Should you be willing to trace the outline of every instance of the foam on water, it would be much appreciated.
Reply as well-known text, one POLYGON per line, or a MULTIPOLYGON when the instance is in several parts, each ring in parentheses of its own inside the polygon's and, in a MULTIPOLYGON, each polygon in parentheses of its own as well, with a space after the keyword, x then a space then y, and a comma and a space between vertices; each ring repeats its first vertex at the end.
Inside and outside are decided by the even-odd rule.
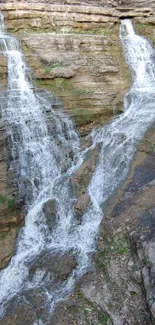
MULTIPOLYGON (((8 135, 11 139, 14 162, 18 160, 19 164, 17 171, 20 191, 26 197, 27 211, 25 225, 20 232, 16 247, 16 252, 9 265, 0 275, 0 285, 1 317, 5 311, 6 307, 13 296, 29 288, 34 288, 40 284, 46 290, 46 307, 49 311, 46 321, 48 325, 48 318, 57 303, 65 299, 74 287, 75 283, 87 270, 91 261, 90 255, 95 249, 95 242, 103 215, 103 208, 105 202, 126 176, 132 159, 139 141, 147 129, 155 119, 155 74, 154 51, 149 41, 135 34, 132 24, 130 20, 123 20, 120 29, 120 36, 126 60, 131 70, 133 80, 131 89, 126 96, 123 114, 104 127, 96 131, 92 132, 93 148, 100 143, 101 149, 97 166, 87 190, 90 196, 91 201, 80 225, 76 224, 73 206, 74 200, 70 180, 73 171, 79 167, 84 158, 84 153, 79 151, 79 139, 73 127, 71 120, 61 112, 57 113, 51 109, 56 125, 56 137, 49 134, 45 117, 42 111, 42 107, 48 107, 49 103, 46 99, 34 94, 30 80, 30 75, 17 41, 4 33, 3 27, 0 36, 0 42, 3 46, 3 54, 7 56, 8 62, 8 85, 10 92, 6 106, 2 110, 3 120, 10 126, 7 130, 8 135), (67 251, 71 249, 76 253, 78 265, 67 280, 54 290, 47 290, 48 276, 40 270, 36 271, 32 280, 29 274, 29 263, 42 251, 67 251), (43 211, 43 204, 50 199, 55 199, 57 204, 56 226, 50 231, 47 226, 43 211), (78 164, 70 163, 66 172, 63 172, 62 165, 66 158, 65 152, 57 142, 59 138, 66 148, 71 148, 73 157, 78 157, 78 164), (13 92, 18 90, 18 99, 14 100, 13 92), (27 194, 27 183, 29 190, 27 194)), ((39 319, 35 324, 42 324, 43 320, 39 319)))

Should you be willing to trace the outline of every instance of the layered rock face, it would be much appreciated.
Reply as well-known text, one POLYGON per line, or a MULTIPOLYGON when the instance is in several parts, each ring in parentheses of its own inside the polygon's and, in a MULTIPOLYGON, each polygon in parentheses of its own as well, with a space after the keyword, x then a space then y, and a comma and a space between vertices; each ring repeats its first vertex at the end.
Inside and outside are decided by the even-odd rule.
MULTIPOLYGON (((2 120, 2 118, 0 115, 0 269, 4 268, 8 263, 12 255, 14 250, 15 242, 19 229, 19 228, 23 223, 24 216, 19 206, 16 202, 15 198, 17 193, 17 188, 14 183, 14 173, 11 171, 8 172, 9 161, 6 159, 6 155, 5 148, 7 148, 7 137, 5 133, 5 126, 2 120)), ((4 99, 0 98, 0 103, 2 100, 4 99)), ((9 147, 8 150, 9 154, 9 147)))
MULTIPOLYGON (((39 3, 50 4, 61 4, 65 5, 67 4, 74 5, 78 5, 78 4, 82 5, 101 6, 109 8, 110 7, 114 7, 114 8, 122 6, 133 7, 150 7, 154 8, 155 6, 155 1, 153 0, 145 1, 147 0, 107 0, 109 1, 103 0, 40 0, 39 3)), ((3 3, 12 3, 16 2, 16 0, 3 0, 3 3)), ((36 3, 39 1, 35 0, 25 0, 25 2, 30 3, 36 3)), ((19 0, 19 2, 24 2, 21 0, 19 0)))
MULTIPOLYGON (((119 19, 125 17, 135 17, 136 22, 153 24, 155 20, 153 10, 148 8, 129 8, 123 7, 109 8, 86 5, 88 3, 81 5, 63 5, 44 3, 35 4, 26 2, 20 3, 12 3, 0 4, 0 8, 4 15, 8 32, 15 34, 21 39, 26 58, 36 80, 36 86, 48 89, 61 98, 67 111, 74 119, 76 124, 82 132, 88 131, 95 125, 99 125, 107 122, 112 115, 114 110, 118 112, 122 107, 122 102, 123 96, 130 84, 129 72, 125 65, 119 38, 119 19)), ((1 83, 5 84, 5 65, 1 74, 1 83)))
POLYGON ((36 86, 43 87, 50 90, 61 98, 64 104, 65 109, 75 118, 76 125, 82 128, 84 125, 87 130, 92 128, 92 124, 99 124, 108 120, 113 114, 113 108, 120 109, 123 95, 129 86, 129 74, 124 62, 118 34, 119 34, 118 22, 120 13, 106 9, 97 7, 53 5, 34 4, 30 5, 26 3, 22 4, 14 4, 0 5, 5 17, 7 27, 9 32, 18 34, 22 42, 27 61, 32 70, 33 74, 36 79, 36 86))
MULTIPOLYGON (((88 133, 94 126, 103 124, 110 120, 114 114, 121 113, 123 96, 130 85, 130 74, 125 63, 119 39, 119 18, 134 17, 137 31, 155 41, 155 16, 154 12, 155 1, 113 1, 55 0, 39 1, 31 0, 22 2, 4 0, 0 5, 0 9, 4 15, 8 32, 13 34, 21 40, 23 50, 35 80, 35 85, 40 88, 44 87, 60 97, 64 105, 66 112, 72 116, 78 129, 82 136, 88 133)), ((155 315, 154 268, 154 185, 154 128, 152 128, 141 143, 127 180, 107 204, 105 219, 101 226, 99 241, 91 272, 86 275, 68 301, 60 306, 53 317, 52 325, 84 324, 145 325, 153 324, 155 315)), ((15 201, 17 190, 13 182, 14 175, 8 174, 6 161, 3 149, 5 144, 8 151, 4 124, 0 119, 0 239, 1 243, 0 256, 0 268, 5 267, 12 255, 19 227, 23 222, 23 215, 15 201)), ((75 205, 78 223, 82 222, 80 217, 90 201, 86 193, 86 188, 97 163, 98 147, 92 152, 88 152, 88 158, 74 176, 74 183, 77 193, 77 201, 75 205)), ((35 318, 30 307, 24 303, 12 310, 14 314, 5 318, 3 323, 19 325, 25 319, 25 325, 32 324, 35 318)), ((0 87, 6 89, 7 82, 6 61, 5 57, 0 57, 0 87)), ((36 299, 33 303, 37 313, 40 307, 36 299)), ((32 300, 30 291, 28 299, 32 300)), ((49 206, 44 208, 48 210, 49 206)))
POLYGON ((92 270, 85 276, 78 285, 74 295, 70 296, 67 302, 60 305, 55 312, 53 318, 52 325, 83 324, 90 324, 127 325, 149 325, 154 324, 155 303, 154 276, 155 261, 154 257, 155 235, 155 204, 154 200, 155 192, 155 123, 140 143, 129 172, 127 180, 123 184, 109 200, 106 206, 104 219, 101 225, 100 233, 98 243, 98 248, 93 260, 92 270))

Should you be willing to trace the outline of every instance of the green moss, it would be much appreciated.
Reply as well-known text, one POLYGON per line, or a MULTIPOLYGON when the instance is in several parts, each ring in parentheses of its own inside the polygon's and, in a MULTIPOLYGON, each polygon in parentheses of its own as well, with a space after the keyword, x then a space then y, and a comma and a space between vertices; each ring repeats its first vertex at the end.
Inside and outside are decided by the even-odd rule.
POLYGON ((148 28, 148 24, 136 24, 136 27, 143 28, 148 28))
POLYGON ((83 95, 85 92, 84 90, 80 89, 74 89, 73 92, 74 95, 77 96, 83 95))
POLYGON ((81 125, 79 126, 85 125, 91 122, 92 122, 94 114, 93 112, 87 109, 76 108, 78 109, 73 109, 72 111, 74 118, 75 123, 77 126, 81 125))
POLYGON ((135 28, 136 33, 141 34, 144 36, 145 36, 154 42, 155 40, 155 31, 154 33, 155 26, 152 24, 146 24, 136 23, 135 28))
POLYGON ((85 297, 81 291, 77 291, 77 293, 78 299, 79 299, 84 302, 88 304, 86 305, 88 305, 93 308, 94 308, 94 306, 93 302, 92 302, 85 297))
POLYGON ((151 27, 147 24, 136 23, 135 28, 136 32, 138 32, 138 33, 146 30, 146 28, 148 32, 150 28, 151 27))
POLYGON ((77 295, 80 300, 82 298, 83 300, 84 297, 81 291, 77 291, 77 295))
POLYGON ((6 197, 2 195, 0 195, 0 205, 4 204, 6 201, 6 197))
POLYGON ((109 37, 107 36, 111 35, 112 31, 111 30, 107 30, 102 28, 99 29, 99 28, 94 29, 96 28, 90 30, 88 29, 84 29, 82 25, 81 28, 77 28, 66 32, 64 34, 70 35, 68 34, 87 35, 100 35, 105 37, 109 37))
POLYGON ((107 325, 105 324, 109 323, 110 320, 111 322, 111 320, 108 314, 107 313, 102 311, 103 312, 99 312, 98 317, 99 322, 102 324, 107 325))
POLYGON ((67 89, 71 88, 71 85, 69 81, 64 79, 61 85, 62 85, 62 87, 66 89, 67 87, 67 89))
POLYGON ((6 240, 4 239, 8 237, 8 232, 0 232, 0 240, 6 240))
POLYGON ((131 296, 133 297, 137 296, 137 292, 135 291, 130 291, 131 296))
POLYGON ((107 267, 105 263, 98 261, 97 265, 99 269, 100 269, 106 274, 108 274, 107 267))
POLYGON ((130 253, 130 240, 128 235, 125 236, 121 234, 116 234, 116 235, 112 237, 108 234, 104 234, 102 247, 104 248, 99 249, 98 254, 96 258, 96 266, 108 281, 109 277, 108 264, 111 257, 112 256, 126 255, 130 253))
POLYGON ((49 73, 56 68, 60 68, 64 66, 61 64, 52 64, 54 65, 46 66, 45 69, 45 73, 49 73))
POLYGON ((9 209, 15 209, 16 207, 16 203, 14 199, 6 196, 0 195, 0 205, 4 205, 9 209))
POLYGON ((8 209, 12 209, 16 208, 16 203, 14 199, 8 198, 7 203, 7 205, 8 209))
POLYGON ((43 86, 44 82, 43 83, 43 79, 36 79, 35 82, 36 86, 43 86))
POLYGON ((127 247, 122 247, 124 248, 121 248, 119 252, 121 255, 128 254, 129 251, 127 247))
POLYGON ((55 78, 55 79, 48 81, 50 80, 41 79, 37 79, 35 82, 36 86, 42 87, 49 90, 60 91, 68 90, 72 89, 72 86, 70 81, 65 79, 66 78, 55 78))
POLYGON ((99 256, 104 257, 105 257, 106 252, 104 251, 106 250, 103 250, 99 251, 99 256))

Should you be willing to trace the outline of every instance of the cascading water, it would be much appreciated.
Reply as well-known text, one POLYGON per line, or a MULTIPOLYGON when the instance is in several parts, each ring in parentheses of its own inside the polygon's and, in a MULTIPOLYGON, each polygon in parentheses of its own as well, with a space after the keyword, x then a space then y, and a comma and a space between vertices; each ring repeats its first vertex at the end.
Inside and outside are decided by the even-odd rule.
MULTIPOLYGON (((97 166, 88 188, 91 201, 80 225, 75 222, 73 205, 74 199, 70 189, 70 178, 74 170, 78 168, 84 159, 84 152, 79 151, 79 140, 71 121, 61 112, 56 112, 51 109, 56 126, 55 133, 52 137, 48 132, 45 117, 41 110, 49 107, 49 100, 34 93, 27 68, 17 40, 5 34, 3 25, 1 22, 0 45, 2 53, 8 57, 8 85, 9 91, 6 104, 2 111, 3 118, 12 147, 13 162, 18 160, 18 168, 17 172, 19 183, 19 188, 22 194, 26 199, 26 208, 27 212, 25 224, 19 235, 17 242, 15 254, 7 268, 0 273, 0 300, 1 304, 0 313, 2 318, 10 301, 16 294, 24 296, 26 289, 39 287, 43 288, 46 295, 46 315, 43 321, 48 324, 51 312, 58 302, 66 298, 74 287, 75 281, 85 273, 90 264, 90 253, 95 250, 95 241, 103 215, 104 203, 126 176, 138 142, 148 128, 155 119, 155 73, 154 52, 149 41, 135 34, 130 20, 124 20, 121 25, 120 36, 127 62, 131 70, 133 79, 132 87, 125 99, 124 113, 109 124, 97 131, 92 132, 93 147, 100 143, 101 149, 97 166), (64 252, 70 250, 75 252, 78 264, 67 280, 54 289, 49 289, 49 281, 48 274, 37 271, 33 278, 30 274, 30 267, 37 256, 42 252, 48 251, 48 255, 56 251, 64 252), (47 226, 43 210, 44 204, 51 199, 55 199, 57 208, 56 224, 51 231, 47 226), (61 164, 66 160, 64 147, 70 148, 72 155, 78 162, 69 164, 65 173, 61 164)), ((35 324, 40 324, 40 320, 36 319, 35 324)))

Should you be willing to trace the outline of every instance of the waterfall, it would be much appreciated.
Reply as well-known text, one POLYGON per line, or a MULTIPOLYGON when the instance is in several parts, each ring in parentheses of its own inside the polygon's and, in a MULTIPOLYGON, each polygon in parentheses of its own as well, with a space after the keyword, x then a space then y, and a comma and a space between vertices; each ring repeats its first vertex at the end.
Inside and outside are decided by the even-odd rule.
MULTIPOLYGON (((76 281, 85 273, 91 262, 91 254, 96 248, 96 239, 103 216, 103 208, 106 201, 112 193, 120 184, 126 176, 138 143, 147 129, 155 119, 155 79, 154 51, 149 41, 135 34, 131 20, 123 20, 120 29, 120 35, 125 57, 132 74, 132 87, 126 95, 124 105, 124 113, 100 129, 92 132, 92 149, 99 143, 101 148, 97 166, 87 190, 90 196, 91 201, 80 225, 76 224, 73 206, 74 198, 71 187, 70 178, 73 172, 78 168, 84 159, 85 153, 79 149, 79 139, 71 121, 61 110, 55 111, 50 105, 51 101, 40 93, 35 93, 31 80, 30 72, 26 64, 18 41, 14 38, 5 34, 4 27, 0 18, 1 31, 0 36, 0 50, 8 59, 8 93, 6 101, 2 108, 2 114, 6 129, 12 148, 13 164, 17 162, 17 175, 19 188, 26 201, 26 216, 25 225, 21 230, 17 241, 15 253, 7 268, 0 272, 0 315, 3 316, 9 303, 14 296, 23 294, 27 289, 39 287, 43 288, 46 295, 46 324, 48 324, 51 312, 58 302, 66 298, 73 289, 76 281), (42 252, 47 252, 51 254, 56 251, 65 252, 70 250, 74 251, 77 259, 77 265, 68 279, 59 286, 50 291, 48 274, 42 272, 38 269, 34 277, 30 277, 30 266, 33 260, 42 252), (55 200, 57 209, 56 223, 52 230, 48 229, 43 209, 44 204, 51 199, 55 200), (55 127, 52 135, 48 129, 44 112, 47 108, 51 112, 55 127), (69 161, 65 172, 63 166, 66 160, 66 152, 64 148, 68 148, 72 153, 73 160, 69 161)), ((43 320, 36 319, 36 324, 43 324, 43 320)))

